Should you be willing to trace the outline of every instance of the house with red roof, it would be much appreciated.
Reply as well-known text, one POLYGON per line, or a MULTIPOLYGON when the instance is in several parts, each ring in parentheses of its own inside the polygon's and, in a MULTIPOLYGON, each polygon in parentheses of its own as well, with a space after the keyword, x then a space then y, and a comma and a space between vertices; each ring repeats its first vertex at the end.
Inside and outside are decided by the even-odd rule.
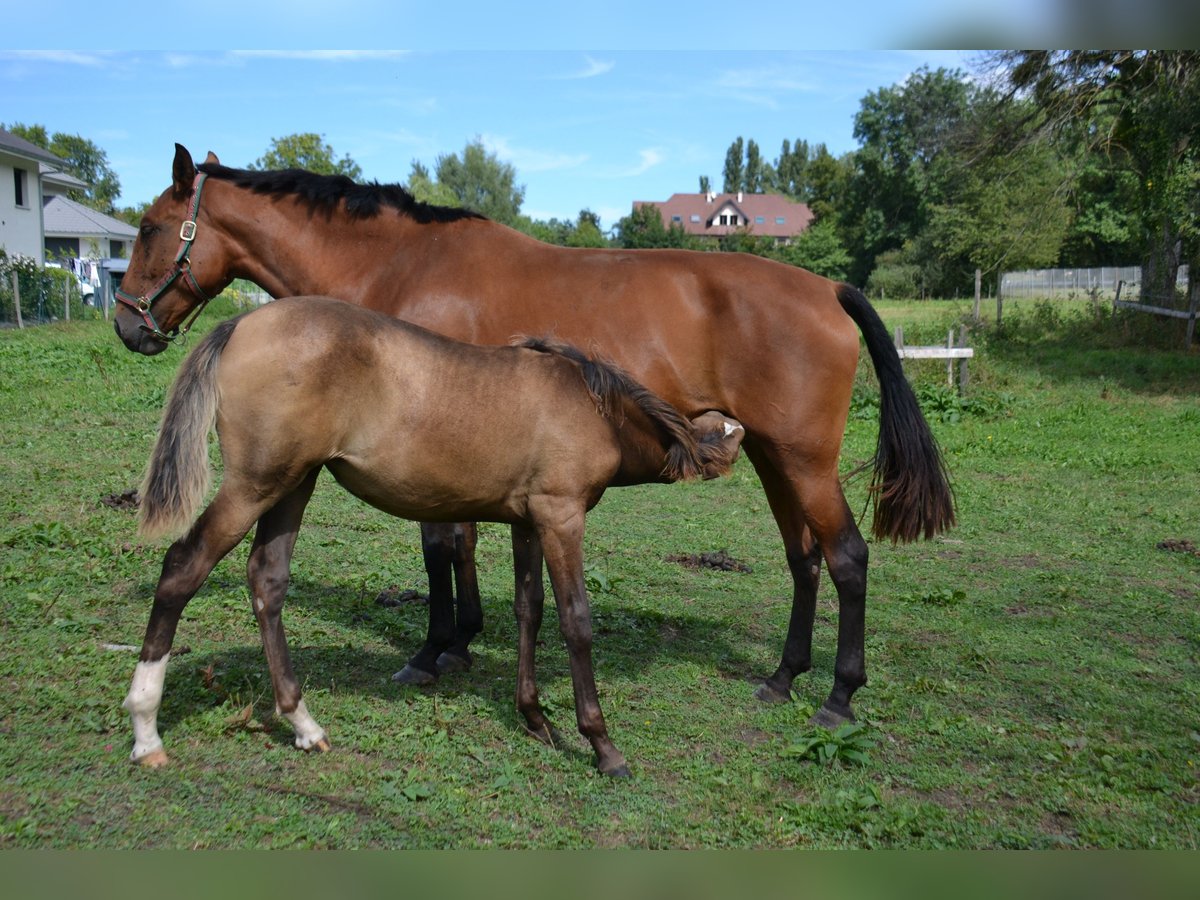
POLYGON ((774 239, 777 243, 785 244, 807 229, 815 217, 807 204, 795 202, 783 196, 773 194, 709 193, 675 193, 666 201, 634 201, 634 209, 649 205, 657 207, 667 228, 676 225, 682 227, 686 233, 700 237, 716 239, 726 235, 741 232, 774 239))

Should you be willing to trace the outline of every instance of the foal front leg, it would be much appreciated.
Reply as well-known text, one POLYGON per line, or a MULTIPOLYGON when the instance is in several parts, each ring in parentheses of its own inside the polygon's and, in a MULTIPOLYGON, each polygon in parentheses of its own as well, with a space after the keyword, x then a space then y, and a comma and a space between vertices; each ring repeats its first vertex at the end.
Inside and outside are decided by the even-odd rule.
POLYGON ((295 745, 302 750, 329 751, 331 745, 324 731, 308 712, 291 662, 281 616, 289 580, 290 561, 305 507, 311 496, 319 470, 314 470, 297 489, 283 499, 260 519, 248 562, 248 577, 254 611, 259 627, 273 685, 277 714, 287 719, 295 731, 295 745))
POLYGON ((629 777, 630 773, 624 757, 609 738, 598 698, 591 657, 592 633, 590 613, 584 578, 582 553, 584 510, 564 509, 546 525, 538 524, 538 530, 557 605, 561 629, 569 654, 578 728, 592 745, 597 757, 597 768, 604 774, 616 777, 629 777))
POLYGON ((526 722, 526 727, 534 737, 552 746, 556 745, 558 737, 553 727, 547 719, 539 701, 535 670, 536 641, 542 623, 544 606, 544 591, 542 581, 543 558, 541 545, 535 531, 520 525, 512 525, 512 539, 515 583, 514 608, 518 624, 518 666, 516 690, 516 705, 526 722))

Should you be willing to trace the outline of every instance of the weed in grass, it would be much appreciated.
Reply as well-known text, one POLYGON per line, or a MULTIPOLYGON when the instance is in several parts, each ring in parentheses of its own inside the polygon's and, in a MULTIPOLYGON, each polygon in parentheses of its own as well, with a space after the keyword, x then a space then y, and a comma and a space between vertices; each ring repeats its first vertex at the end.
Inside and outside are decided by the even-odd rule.
POLYGON ((869 761, 868 752, 876 745, 868 726, 862 723, 851 722, 843 724, 832 730, 818 726, 801 735, 783 751, 785 756, 814 761, 822 765, 831 765, 835 762, 856 765, 864 765, 869 761))

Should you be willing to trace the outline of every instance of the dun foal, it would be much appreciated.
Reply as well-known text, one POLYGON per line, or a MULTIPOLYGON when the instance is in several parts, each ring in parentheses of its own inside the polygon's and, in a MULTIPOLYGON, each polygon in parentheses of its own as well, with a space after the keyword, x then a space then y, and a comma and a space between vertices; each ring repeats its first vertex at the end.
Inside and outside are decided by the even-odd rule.
POLYGON ((628 775, 625 760, 607 734, 592 671, 590 616, 584 582, 582 551, 584 517, 609 485, 714 476, 727 472, 740 444, 741 427, 718 414, 705 414, 696 428, 669 405, 622 373, 564 346, 530 340, 525 347, 481 347, 464 344, 389 317, 324 297, 283 299, 218 326, 186 359, 171 391, 142 491, 141 530, 147 537, 187 531, 166 553, 138 665, 125 703, 134 731, 133 761, 153 767, 168 761, 156 727, 167 662, 181 612, 216 564, 258 523, 248 563, 249 584, 279 713, 292 723, 300 749, 327 750, 330 741, 307 710, 290 660, 281 615, 298 528, 322 466, 355 496, 392 515, 423 521, 496 521, 512 524, 520 640, 516 702, 533 734, 551 731, 538 702, 533 655, 541 611, 541 560, 546 562, 569 655, 579 731, 593 744, 600 772, 628 775), (215 422, 224 464, 223 482, 208 508, 191 524, 209 486, 207 437, 215 422))

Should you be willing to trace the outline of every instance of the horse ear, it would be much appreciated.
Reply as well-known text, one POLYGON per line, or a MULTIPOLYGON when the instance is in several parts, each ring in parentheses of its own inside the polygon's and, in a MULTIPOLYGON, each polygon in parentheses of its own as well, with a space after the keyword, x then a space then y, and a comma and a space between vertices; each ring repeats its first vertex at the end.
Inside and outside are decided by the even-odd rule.
POLYGON ((195 174, 195 167, 191 156, 187 149, 180 144, 175 143, 176 151, 172 169, 173 189, 177 194, 186 195, 191 193, 195 174))
POLYGON ((213 164, 220 165, 218 157, 210 150, 207 154, 206 158, 204 162, 207 164, 213 164))

